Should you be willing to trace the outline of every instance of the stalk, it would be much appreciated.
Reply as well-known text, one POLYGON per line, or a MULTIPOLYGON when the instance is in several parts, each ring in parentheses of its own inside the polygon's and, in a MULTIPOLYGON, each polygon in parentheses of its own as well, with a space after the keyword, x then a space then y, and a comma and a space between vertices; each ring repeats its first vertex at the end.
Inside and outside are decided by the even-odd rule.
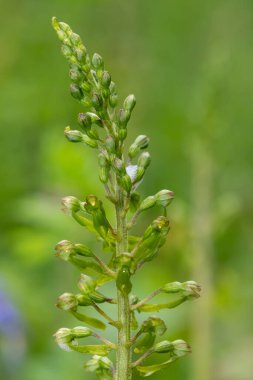
MULTIPOLYGON (((131 349, 128 344, 130 340, 130 310, 129 299, 128 294, 123 293, 120 289, 117 293, 118 309, 118 319, 119 323, 118 336, 118 343, 116 353, 116 380, 131 380, 131 370, 130 366, 131 360, 131 349)), ((117 256, 121 255, 125 252, 127 252, 128 245, 127 238, 126 215, 124 204, 125 204, 124 194, 120 186, 117 184, 117 191, 118 199, 117 203, 115 207, 116 211, 117 227, 117 235, 116 252, 117 256)))

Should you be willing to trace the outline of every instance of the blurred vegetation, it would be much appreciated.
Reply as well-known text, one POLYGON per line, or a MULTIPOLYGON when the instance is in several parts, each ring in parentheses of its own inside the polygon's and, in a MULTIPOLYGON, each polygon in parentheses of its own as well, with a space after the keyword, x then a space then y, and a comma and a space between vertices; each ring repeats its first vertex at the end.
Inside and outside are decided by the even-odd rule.
MULTIPOLYGON (((68 239, 91 244, 90 236, 60 212, 60 198, 65 195, 74 195, 81 198, 88 193, 103 194, 97 177, 96 158, 90 150, 68 144, 63 135, 63 129, 67 124, 75 126, 80 106, 69 96, 67 68, 49 21, 54 15, 70 24, 82 37, 89 50, 99 52, 104 58, 122 97, 134 92, 138 102, 130 127, 130 139, 144 132, 151 138, 152 163, 141 189, 143 195, 152 194, 163 188, 174 190, 177 196, 170 209, 172 228, 167 244, 156 261, 137 276, 134 291, 141 296, 167 281, 195 279, 203 284, 202 299, 193 305, 188 304, 163 315, 168 321, 167 339, 183 338, 192 342, 193 354, 152 378, 161 380, 169 378, 191 380, 251 380, 253 371, 252 360, 253 345, 252 322, 252 236, 253 218, 252 194, 253 98, 253 2, 249 0, 162 1, 62 0, 18 0, 7 1, 1 0, 0 119, 1 127, 0 172, 1 234, 0 251, 0 376, 2 380, 95 379, 83 371, 81 355, 61 352, 52 340, 52 333, 61 326, 72 327, 76 321, 53 307, 57 296, 74 286, 78 273, 53 258, 53 246, 59 240, 68 239)), ((148 222, 143 219, 143 230, 148 222)))

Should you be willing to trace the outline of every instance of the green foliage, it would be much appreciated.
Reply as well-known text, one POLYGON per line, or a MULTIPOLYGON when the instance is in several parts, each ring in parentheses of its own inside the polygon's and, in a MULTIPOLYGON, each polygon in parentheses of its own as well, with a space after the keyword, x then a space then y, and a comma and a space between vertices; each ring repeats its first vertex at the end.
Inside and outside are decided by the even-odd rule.
POLYGON ((62 349, 95 355, 84 367, 90 371, 95 371, 99 379, 109 379, 126 380, 131 378, 132 369, 136 368, 142 375, 148 376, 166 367, 172 362, 190 352, 190 347, 183 340, 155 342, 157 335, 162 335, 167 330, 164 321, 154 316, 144 321, 135 336, 131 336, 131 330, 137 327, 135 312, 151 312, 166 308, 173 308, 185 301, 199 298, 200 286, 192 280, 183 283, 175 282, 164 285, 149 296, 140 301, 130 293, 134 284, 133 276, 146 263, 154 259, 165 242, 170 227, 166 209, 174 197, 174 192, 167 190, 161 190, 153 196, 149 196, 141 201, 136 192, 151 162, 150 152, 145 151, 149 143, 148 137, 143 135, 138 136, 126 152, 124 142, 127 136, 127 126, 136 103, 135 95, 130 95, 124 100, 122 108, 117 109, 117 91, 111 76, 104 66, 103 58, 96 53, 91 58, 78 35, 74 33, 68 25, 53 18, 53 26, 62 44, 62 52, 70 66, 69 76, 71 81, 70 93, 88 112, 78 114, 78 121, 81 131, 66 127, 64 132, 68 141, 87 145, 98 150, 98 176, 104 187, 107 198, 115 207, 117 223, 115 229, 110 222, 102 202, 93 193, 80 200, 73 196, 64 197, 62 201, 63 209, 98 239, 102 244, 104 250, 112 253, 107 263, 94 254, 88 247, 65 240, 58 243, 56 247, 56 256, 77 266, 82 272, 78 285, 81 294, 64 293, 58 298, 57 307, 70 313, 79 320, 93 327, 105 329, 104 323, 79 312, 80 307, 92 307, 118 330, 118 343, 114 344, 86 327, 79 327, 72 329, 61 328, 55 335, 56 341, 62 349), (135 225, 139 215, 154 206, 160 206, 163 215, 158 216, 146 229, 143 236, 132 236, 128 233, 135 225), (165 353, 169 355, 168 361, 152 366, 141 366, 142 362, 153 353, 165 353), (106 296, 98 289, 108 281, 114 281, 117 289, 117 300, 106 296), (177 298, 166 303, 151 304, 147 301, 161 293, 176 294, 177 298), (114 320, 97 304, 118 304, 118 320, 114 320), (104 345, 80 345, 78 339, 93 336, 102 341, 104 345), (116 351, 117 361, 115 370, 109 358, 103 358, 112 350, 116 351), (131 364, 131 353, 134 347, 135 354, 144 354, 131 364), (91 270, 97 274, 95 278, 85 274, 91 270), (129 220, 129 214, 133 208, 135 212, 129 220))

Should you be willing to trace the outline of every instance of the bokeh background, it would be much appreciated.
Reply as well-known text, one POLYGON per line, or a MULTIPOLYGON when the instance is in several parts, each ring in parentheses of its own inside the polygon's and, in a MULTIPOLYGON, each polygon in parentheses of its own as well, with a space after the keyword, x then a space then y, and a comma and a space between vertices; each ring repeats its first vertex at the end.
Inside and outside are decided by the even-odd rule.
MULTIPOLYGON (((67 64, 59 49, 59 43, 50 24, 54 15, 70 24, 82 37, 89 51, 101 53, 118 87, 122 100, 130 93, 135 93, 138 103, 129 126, 129 139, 145 132, 151 139, 152 164, 140 189, 144 197, 165 188, 175 190, 176 197, 169 210, 172 229, 167 242, 156 261, 149 265, 136 277, 134 292, 142 297, 167 281, 197 279, 203 286, 202 299, 161 314, 168 325, 166 339, 182 338, 190 342, 194 353, 156 375, 153 379, 202 380, 252 380, 253 334, 252 330, 253 302, 252 270, 253 262, 252 248, 253 208, 252 204, 253 126, 253 0, 155 0, 124 1, 102 0, 1 0, 0 32, 0 123, 1 127, 0 172, 1 236, 0 253, 0 377, 4 380, 64 380, 95 379, 94 375, 83 372, 83 355, 62 352, 54 343, 52 335, 59 327, 79 324, 74 319, 54 307, 57 296, 65 291, 76 291, 77 271, 53 258, 53 247, 58 240, 67 239, 94 245, 92 237, 60 211, 60 198, 66 195, 84 196, 92 192, 103 198, 103 191, 97 177, 97 160, 94 152, 67 142, 62 133, 66 125, 76 126, 76 115, 83 109, 68 94, 67 64)), ((140 219, 141 231, 156 214, 156 210, 140 219)))

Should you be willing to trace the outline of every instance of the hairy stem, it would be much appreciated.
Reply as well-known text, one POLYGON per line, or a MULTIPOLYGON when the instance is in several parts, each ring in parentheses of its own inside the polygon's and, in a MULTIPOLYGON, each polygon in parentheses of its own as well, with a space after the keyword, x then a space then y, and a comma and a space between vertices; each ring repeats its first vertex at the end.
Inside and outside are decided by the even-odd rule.
MULTIPOLYGON (((117 358, 116 367, 116 380, 131 380, 131 370, 130 366, 131 358, 131 349, 128 344, 130 339, 130 310, 129 299, 128 295, 118 290, 117 296, 118 304, 118 319, 119 323, 118 336, 118 342, 116 358, 117 358)), ((127 237, 126 218, 124 206, 124 194, 122 189, 117 185, 117 202, 116 206, 117 228, 117 256, 121 255, 125 252, 127 252, 127 237)))

